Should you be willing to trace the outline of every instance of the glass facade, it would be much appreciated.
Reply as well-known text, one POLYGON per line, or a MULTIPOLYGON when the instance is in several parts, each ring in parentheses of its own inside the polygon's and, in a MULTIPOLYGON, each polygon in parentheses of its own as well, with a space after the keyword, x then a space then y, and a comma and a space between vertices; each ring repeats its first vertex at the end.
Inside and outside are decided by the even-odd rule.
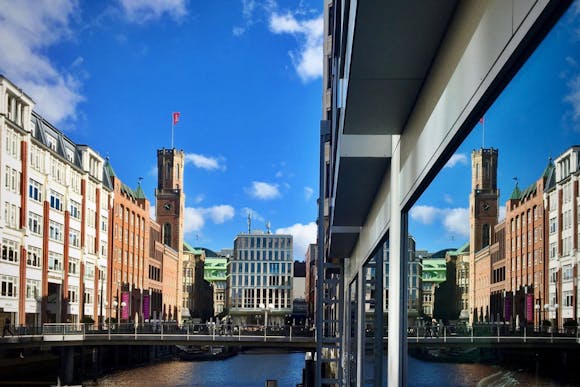
POLYGON ((293 244, 292 236, 256 233, 251 234, 239 234, 234 241, 234 253, 228 264, 228 304, 230 314, 234 316, 238 315, 240 320, 250 323, 259 321, 266 308, 272 317, 271 323, 282 320, 283 316, 292 312, 293 244))

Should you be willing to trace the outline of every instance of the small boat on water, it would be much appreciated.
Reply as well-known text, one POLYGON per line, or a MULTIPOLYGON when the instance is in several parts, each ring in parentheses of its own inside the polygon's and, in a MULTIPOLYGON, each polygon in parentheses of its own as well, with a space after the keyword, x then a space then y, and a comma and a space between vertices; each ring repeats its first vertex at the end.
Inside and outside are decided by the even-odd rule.
POLYGON ((196 346, 176 346, 179 350, 178 355, 180 360, 187 361, 202 361, 221 360, 226 359, 233 356, 237 354, 237 351, 232 349, 228 347, 216 346, 206 346, 202 347, 196 346))

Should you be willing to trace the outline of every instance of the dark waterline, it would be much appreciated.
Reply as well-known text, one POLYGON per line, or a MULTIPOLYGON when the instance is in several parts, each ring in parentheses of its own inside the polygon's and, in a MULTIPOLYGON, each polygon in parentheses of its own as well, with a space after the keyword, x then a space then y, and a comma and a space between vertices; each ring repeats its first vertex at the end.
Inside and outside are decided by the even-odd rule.
MULTIPOLYGON (((99 379, 95 382, 84 382, 84 386, 217 386, 221 387, 238 386, 264 386, 267 379, 278 380, 278 387, 294 387, 301 381, 304 364, 304 353, 249 354, 245 353, 223 361, 192 362, 174 361, 118 372, 99 379)), ((408 368, 408 385, 413 387, 432 386, 559 386, 563 385, 552 380, 540 377, 522 370, 511 370, 496 366, 481 364, 457 364, 428 362, 409 357, 408 368)))

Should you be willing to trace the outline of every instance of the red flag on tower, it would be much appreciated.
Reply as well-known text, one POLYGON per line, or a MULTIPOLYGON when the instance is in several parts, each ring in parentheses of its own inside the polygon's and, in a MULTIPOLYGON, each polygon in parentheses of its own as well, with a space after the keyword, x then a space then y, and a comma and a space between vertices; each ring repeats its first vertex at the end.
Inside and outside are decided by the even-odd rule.
POLYGON ((173 125, 177 124, 179 121, 180 116, 180 112, 173 112, 173 125))

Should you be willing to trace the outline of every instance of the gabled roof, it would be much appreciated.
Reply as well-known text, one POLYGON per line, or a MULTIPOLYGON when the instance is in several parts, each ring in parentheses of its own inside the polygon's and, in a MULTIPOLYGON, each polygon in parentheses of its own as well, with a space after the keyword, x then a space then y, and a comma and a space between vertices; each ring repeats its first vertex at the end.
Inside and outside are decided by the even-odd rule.
POLYGON ((516 180, 516 184, 512 193, 510 196, 510 200, 520 200, 522 196, 521 189, 520 191, 518 183, 516 180))
POLYGON ((135 191, 135 195, 137 199, 147 199, 145 195, 143 189, 142 191, 141 183, 139 182, 137 187, 135 191))
POLYGON ((547 166, 545 170, 543 175, 544 181, 544 191, 548 191, 555 187, 556 183, 556 171, 555 166, 552 159, 550 158, 547 166))
POLYGON ((116 177, 116 174, 113 169, 108 157, 105 160, 104 168, 109 176, 112 177, 116 177))
POLYGON ((524 200, 537 192, 537 187, 536 183, 534 183, 532 184, 522 191, 521 196, 521 200, 524 200))

